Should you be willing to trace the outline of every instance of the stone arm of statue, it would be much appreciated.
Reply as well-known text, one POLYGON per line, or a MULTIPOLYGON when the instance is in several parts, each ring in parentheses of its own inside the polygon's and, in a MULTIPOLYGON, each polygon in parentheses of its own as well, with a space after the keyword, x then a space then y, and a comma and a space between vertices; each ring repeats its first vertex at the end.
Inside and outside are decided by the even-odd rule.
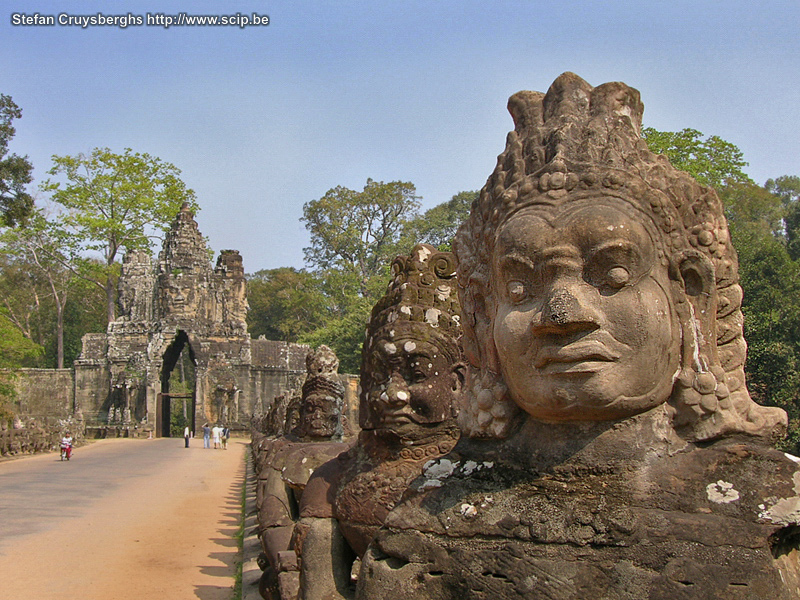
POLYGON ((297 512, 296 504, 291 490, 284 484, 279 471, 272 469, 272 474, 263 480, 262 500, 258 515, 260 527, 262 547, 273 569, 278 570, 278 553, 289 549, 297 512))
POLYGON ((351 583, 351 571, 355 556, 341 532, 337 520, 332 518, 303 517, 295 529, 295 549, 301 557, 300 572, 300 594, 297 600, 354 600, 355 590, 351 583))
POLYGON ((299 600, 352 600, 355 592, 351 585, 351 572, 356 556, 341 532, 338 521, 334 515, 334 503, 342 472, 340 460, 334 459, 319 467, 306 485, 300 506, 300 519, 296 527, 293 544, 300 564, 300 591, 299 600))

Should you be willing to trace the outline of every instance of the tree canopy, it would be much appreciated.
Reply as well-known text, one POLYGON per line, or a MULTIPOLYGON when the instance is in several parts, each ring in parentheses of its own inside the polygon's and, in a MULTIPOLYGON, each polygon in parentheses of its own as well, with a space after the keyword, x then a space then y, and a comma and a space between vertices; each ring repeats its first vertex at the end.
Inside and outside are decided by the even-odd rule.
MULTIPOLYGON (((20 367, 31 366, 32 362, 41 354, 42 348, 22 335, 18 328, 7 318, 4 309, 0 307, 0 369, 15 369, 20 367)), ((12 401, 15 396, 15 389, 13 384, 15 373, 8 371, 0 371, 0 421, 10 421, 14 413, 12 406, 12 401)))
POLYGON ((419 215, 420 201, 413 183, 398 181, 386 183, 369 179, 361 192, 340 186, 330 189, 325 195, 304 205, 302 220, 311 235, 311 245, 304 250, 308 271, 284 268, 261 271, 249 277, 248 298, 251 308, 248 319, 251 335, 264 335, 271 339, 305 342, 313 346, 326 344, 336 350, 343 371, 357 373, 360 367, 362 343, 372 307, 385 291, 389 280, 391 263, 399 254, 407 254, 416 243, 425 242, 447 251, 455 231, 467 216, 477 192, 460 192, 447 201, 419 215))
POLYGON ((473 202, 479 198, 479 191, 463 191, 456 194, 448 201, 433 207, 409 223, 410 237, 417 243, 427 243, 443 251, 450 251, 452 240, 459 226, 468 217, 473 202))
POLYGON ((326 299, 323 294, 319 280, 312 274, 305 271, 287 267, 263 270, 248 276, 248 301, 250 308, 248 315, 249 331, 253 337, 264 336, 268 339, 292 342, 298 342, 302 336, 322 326, 326 313, 326 299))
POLYGON ((199 210, 193 193, 180 178, 180 169, 156 157, 127 149, 120 155, 106 148, 97 148, 89 155, 53 156, 53 166, 48 173, 54 178, 46 180, 42 185, 43 190, 51 193, 51 199, 64 209, 57 220, 70 256, 70 266, 74 271, 102 288, 106 294, 107 317, 109 322, 115 318, 117 262, 123 252, 141 248, 150 249, 151 241, 166 230, 184 202, 188 202, 194 211, 199 210), (87 252, 98 252, 102 257, 102 266, 86 260, 87 252))
POLYGON ((19 156, 15 154, 9 154, 9 145, 16 132, 12 122, 22 116, 21 110, 8 95, 0 94, 0 224, 11 227, 24 224, 32 212, 34 203, 31 195, 26 191, 25 186, 32 181, 32 165, 26 156, 19 156))
POLYGON ((68 298, 78 279, 65 265, 67 258, 63 251, 65 234, 39 210, 34 212, 25 228, 10 229, 0 234, 0 254, 3 258, 2 264, 5 268, 5 276, 0 278, 0 287, 8 287, 8 283, 17 280, 6 293, 4 304, 10 318, 29 339, 34 339, 30 326, 30 311, 19 310, 23 307, 36 310, 36 320, 41 327, 43 313, 47 307, 53 307, 55 315, 56 368, 64 368, 64 316, 68 298), (35 302, 23 300, 26 296, 31 297, 35 302))
POLYGON ((322 198, 308 202, 303 207, 303 221, 311 236, 311 246, 304 249, 306 262, 313 269, 339 269, 356 277, 359 293, 366 296, 370 278, 379 273, 386 262, 391 261, 399 249, 407 221, 416 216, 419 204, 415 186, 408 182, 395 181, 387 183, 368 180, 363 190, 359 192, 340 186, 330 189, 322 198))
POLYGON ((748 164, 743 158, 743 154, 737 146, 714 135, 706 137, 696 129, 686 128, 678 132, 666 132, 647 127, 641 131, 651 151, 665 155, 673 166, 690 174, 700 183, 719 189, 724 185, 738 183, 753 183, 743 170, 748 164))

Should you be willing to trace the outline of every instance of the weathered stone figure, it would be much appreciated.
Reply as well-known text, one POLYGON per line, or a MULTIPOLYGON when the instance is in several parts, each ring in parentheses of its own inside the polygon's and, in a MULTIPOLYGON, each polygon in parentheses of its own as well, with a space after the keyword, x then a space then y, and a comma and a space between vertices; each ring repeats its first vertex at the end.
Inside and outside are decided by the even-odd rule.
POLYGON ((352 597, 354 592, 350 580, 355 558, 362 556, 373 536, 409 485, 421 472, 425 463, 453 450, 460 433, 455 420, 458 400, 462 391, 465 367, 460 350, 460 313, 455 282, 455 262, 452 254, 438 251, 430 245, 420 244, 407 256, 398 257, 392 265, 393 279, 385 295, 374 307, 364 347, 361 374, 360 420, 362 429, 355 448, 319 468, 309 482, 302 500, 297 535, 301 552, 301 598, 305 600, 326 600, 352 597))
POLYGON ((338 378, 338 358, 328 346, 322 346, 307 355, 308 376, 304 384, 300 410, 299 425, 288 435, 269 442, 262 440, 259 444, 259 479, 257 487, 257 503, 261 542, 269 564, 262 578, 262 595, 283 600, 296 598, 299 574, 291 541, 294 526, 299 514, 299 505, 306 483, 315 469, 347 449, 348 445, 341 441, 344 429, 342 418, 344 387, 338 378))
POLYGON ((717 195, 648 150, 639 133, 643 108, 637 91, 619 82, 593 88, 571 72, 557 78, 546 95, 522 91, 508 101, 515 125, 497 165, 455 241, 469 371, 462 425, 466 435, 453 452, 427 467, 414 486, 419 492, 394 508, 364 557, 357 596, 364 599, 699 599, 787 599, 800 597, 797 547, 800 542, 800 472, 796 460, 769 447, 786 427, 784 411, 755 405, 745 388, 741 304, 737 259, 717 195))

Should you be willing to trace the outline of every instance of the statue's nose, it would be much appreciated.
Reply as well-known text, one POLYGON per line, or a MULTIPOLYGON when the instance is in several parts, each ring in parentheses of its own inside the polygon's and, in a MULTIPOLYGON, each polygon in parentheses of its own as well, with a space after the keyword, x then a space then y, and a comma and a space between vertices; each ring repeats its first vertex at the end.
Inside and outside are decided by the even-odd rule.
POLYGON ((596 324, 598 320, 596 311, 584 292, 579 289, 579 284, 555 286, 547 298, 542 311, 541 326, 564 326, 581 323, 596 324))
POLYGON ((393 373, 389 381, 386 391, 386 396, 385 400, 388 405, 394 407, 400 407, 407 404, 410 398, 410 396, 406 382, 400 373, 393 373))

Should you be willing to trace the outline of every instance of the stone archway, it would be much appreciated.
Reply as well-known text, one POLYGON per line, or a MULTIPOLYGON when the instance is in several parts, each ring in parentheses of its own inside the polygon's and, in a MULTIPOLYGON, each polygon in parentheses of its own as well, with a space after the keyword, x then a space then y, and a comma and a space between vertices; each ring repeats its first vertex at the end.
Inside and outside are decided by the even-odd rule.
POLYGON ((183 407, 183 415, 192 433, 196 430, 196 416, 197 394, 196 376, 193 372, 188 390, 177 392, 171 389, 170 382, 178 364, 186 352, 192 365, 196 368, 197 364, 194 350, 187 334, 184 330, 177 330, 172 342, 168 345, 163 355, 160 372, 161 391, 158 395, 156 410, 156 437, 171 437, 170 429, 175 401, 180 400, 183 407))

